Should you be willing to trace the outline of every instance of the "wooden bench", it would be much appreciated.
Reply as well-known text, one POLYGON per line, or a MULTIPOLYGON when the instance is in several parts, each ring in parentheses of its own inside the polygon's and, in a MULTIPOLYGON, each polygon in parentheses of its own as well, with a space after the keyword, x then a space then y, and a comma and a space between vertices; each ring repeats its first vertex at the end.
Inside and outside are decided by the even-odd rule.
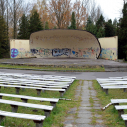
POLYGON ((59 91, 61 98, 66 90, 64 89, 52 89, 46 88, 32 87, 25 86, 11 85, 6 85, 0 84, 0 89, 1 87, 1 86, 6 87, 11 87, 16 89, 16 94, 19 94, 20 88, 25 88, 32 89, 36 89, 37 91, 37 95, 39 96, 41 92, 41 90, 54 91, 59 91))
POLYGON ((43 105, 37 104, 27 103, 15 101, 8 100, 0 99, 0 103, 9 104, 10 104, 12 108, 12 112, 17 112, 18 108, 18 106, 28 107, 31 108, 40 109, 44 110, 46 118, 47 117, 49 116, 51 111, 53 110, 53 106, 43 105))
POLYGON ((114 105, 119 105, 119 103, 127 103, 127 99, 111 99, 111 103, 114 105))
POLYGON ((103 90, 104 90, 107 95, 108 95, 108 89, 123 89, 125 93, 127 86, 127 85, 122 85, 114 86, 116 85, 112 86, 101 86, 103 90))
POLYGON ((127 114, 122 114, 121 116, 122 118, 125 122, 125 127, 127 127, 127 114))
POLYGON ((11 97, 21 98, 21 100, 25 103, 27 103, 28 99, 34 100, 38 100, 42 102, 45 101, 49 101, 53 107, 55 107, 57 102, 60 100, 57 98, 46 98, 36 97, 28 96, 20 95, 10 94, 0 93, 0 99, 2 99, 2 96, 6 96, 11 97))
POLYGON ((6 116, 11 117, 20 118, 33 120, 34 122, 35 124, 36 122, 36 127, 42 127, 43 125, 43 121, 44 121, 46 117, 41 115, 37 115, 27 114, 19 113, 15 113, 11 112, 3 111, 0 110, 0 125, 1 123, 6 116))
POLYGON ((119 117, 121 118, 121 115, 124 114, 124 109, 127 109, 127 105, 115 105, 115 109, 118 110, 119 117))

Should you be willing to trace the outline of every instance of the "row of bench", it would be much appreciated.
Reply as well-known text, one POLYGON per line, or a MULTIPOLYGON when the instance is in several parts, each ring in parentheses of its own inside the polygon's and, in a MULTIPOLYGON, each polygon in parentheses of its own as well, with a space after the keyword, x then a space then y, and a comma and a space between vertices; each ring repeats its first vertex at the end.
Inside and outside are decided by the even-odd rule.
MULTIPOLYGON (((123 79, 123 77, 110 77, 107 79, 100 79, 98 78, 97 80, 101 87, 103 91, 105 91, 108 96, 108 89, 123 89, 125 93, 127 86, 127 79, 126 75, 123 79)), ((118 114, 120 118, 122 118, 125 122, 125 126, 127 127, 127 114, 124 114, 124 110, 127 109, 127 105, 118 105, 121 103, 127 103, 127 99, 111 99, 111 104, 114 105, 115 109, 118 110, 118 114)))
MULTIPOLYGON (((0 103, 9 104, 12 108, 12 112, 2 111, 0 109, 0 124, 2 121, 6 116, 11 117, 27 119, 33 120, 36 125, 36 127, 41 127, 43 126, 43 122, 45 119, 45 118, 49 116, 51 111, 52 111, 55 106, 56 108, 56 104, 59 100, 59 98, 45 98, 28 96, 11 94, 1 93, 0 94, 0 103), (27 114, 21 113, 17 113, 18 107, 20 106, 27 107, 44 110, 44 116, 40 115, 27 114), (52 106, 37 104, 27 103, 29 99, 34 100, 38 100, 42 102, 45 101, 49 101, 51 105, 52 106), (1 98, 4 96, 13 97, 17 98, 21 98, 22 102, 15 101, 9 100, 5 100, 1 98)), ((16 93, 19 94, 19 90, 22 88, 36 89, 37 91, 37 95, 40 95, 40 92, 43 90, 58 91, 60 92, 60 96, 63 96, 64 92, 67 90, 74 80, 74 79, 65 80, 61 82, 58 79, 57 82, 55 78, 55 80, 46 80, 42 82, 42 80, 37 79, 31 80, 33 79, 27 78, 31 76, 29 76, 26 78, 22 79, 21 77, 15 75, 7 74, 7 76, 3 76, 0 72, 1 77, 0 75, 0 88, 3 87, 11 87, 16 89, 16 93), (23 83, 25 81, 27 82, 23 83), (58 89, 61 88, 63 89, 58 89), (23 81, 21 82, 19 81, 23 81), (25 86, 22 86, 23 85, 25 86)))

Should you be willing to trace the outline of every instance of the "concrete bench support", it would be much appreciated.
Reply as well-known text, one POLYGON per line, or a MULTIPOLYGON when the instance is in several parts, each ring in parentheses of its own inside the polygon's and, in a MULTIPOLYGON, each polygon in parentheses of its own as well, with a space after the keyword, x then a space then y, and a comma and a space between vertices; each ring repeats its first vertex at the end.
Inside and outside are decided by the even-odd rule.
POLYGON ((50 112, 52 112, 48 110, 44 110, 44 114, 46 117, 50 116, 50 112))
POLYGON ((121 119, 121 115, 124 114, 124 110, 122 109, 120 110, 118 110, 118 114, 121 119))
POLYGON ((64 91, 59 91, 60 95, 60 97, 63 97, 64 93, 64 91))
POLYGON ((56 102, 50 102, 50 103, 55 109, 56 105, 56 102))
POLYGON ((41 90, 40 89, 36 89, 37 91, 37 96, 40 96, 41 92, 41 90))
POLYGON ((0 115, 0 125, 2 121, 3 123, 3 121, 5 117, 5 116, 0 115))
POLYGON ((27 103, 28 99, 21 98, 22 102, 27 103))
POLYGON ((16 87, 15 86, 16 92, 16 94, 19 94, 20 88, 16 87))
POLYGON ((34 121, 35 124, 36 122, 36 127, 42 127, 43 123, 43 121, 32 120, 34 121))
POLYGON ((18 108, 18 106, 16 105, 11 105, 12 109, 12 112, 17 112, 18 108))

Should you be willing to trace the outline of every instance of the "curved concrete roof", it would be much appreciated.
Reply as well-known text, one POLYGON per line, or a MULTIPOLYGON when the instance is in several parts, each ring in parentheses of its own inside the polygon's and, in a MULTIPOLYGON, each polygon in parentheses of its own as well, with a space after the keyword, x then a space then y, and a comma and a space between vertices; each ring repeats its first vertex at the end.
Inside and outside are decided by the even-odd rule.
POLYGON ((99 42, 97 38, 94 35, 87 31, 82 30, 78 30, 60 29, 54 29, 52 30, 44 30, 36 32, 31 34, 30 39, 30 49, 33 55, 39 58, 41 57, 43 58, 60 57, 64 57, 81 58, 98 58, 101 51, 101 47, 99 42))

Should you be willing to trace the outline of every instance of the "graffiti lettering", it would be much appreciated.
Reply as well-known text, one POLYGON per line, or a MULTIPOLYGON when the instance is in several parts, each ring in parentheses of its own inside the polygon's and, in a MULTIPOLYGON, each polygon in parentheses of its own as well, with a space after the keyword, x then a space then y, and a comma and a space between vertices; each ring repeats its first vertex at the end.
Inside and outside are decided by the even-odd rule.
POLYGON ((65 48, 61 49, 53 49, 52 52, 52 56, 59 56, 63 55, 70 56, 71 54, 71 49, 65 48))

